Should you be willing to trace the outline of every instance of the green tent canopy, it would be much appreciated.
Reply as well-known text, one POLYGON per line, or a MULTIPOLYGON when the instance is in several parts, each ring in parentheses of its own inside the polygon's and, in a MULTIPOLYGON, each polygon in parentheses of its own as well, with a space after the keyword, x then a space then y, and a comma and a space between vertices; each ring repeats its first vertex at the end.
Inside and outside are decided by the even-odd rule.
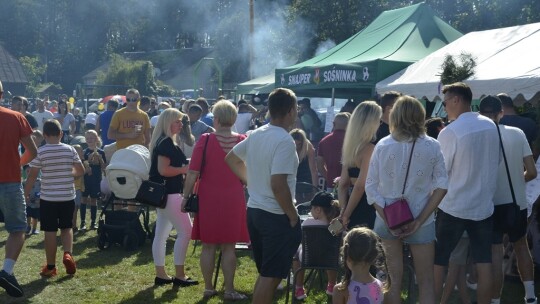
POLYGON ((274 73, 267 75, 261 77, 255 78, 246 82, 238 84, 236 88, 236 94, 240 95, 249 94, 267 94, 271 92, 275 87, 274 82, 275 78, 274 73))
POLYGON ((377 82, 399 71, 462 36, 462 34, 436 16, 430 7, 424 3, 420 3, 407 7, 383 12, 367 27, 353 36, 331 49, 311 59, 286 68, 276 69, 275 74, 275 83, 277 87, 285 87, 294 90, 298 95, 305 96, 330 97, 335 88, 335 97, 346 98, 352 97, 361 98, 369 98, 375 95, 375 86, 377 82))

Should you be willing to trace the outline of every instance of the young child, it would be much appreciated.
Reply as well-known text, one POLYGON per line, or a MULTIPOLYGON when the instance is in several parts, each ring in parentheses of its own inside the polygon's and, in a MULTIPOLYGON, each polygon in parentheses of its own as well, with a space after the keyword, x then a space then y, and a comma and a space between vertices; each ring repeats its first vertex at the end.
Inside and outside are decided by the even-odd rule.
MULTIPOLYGON (((30 193, 29 199, 26 203, 27 224, 27 228, 26 235, 35 235, 39 234, 39 230, 37 229, 37 225, 40 218, 39 213, 39 202, 41 183, 41 179, 38 175, 30 193)), ((44 139, 42 134, 39 130, 35 130, 32 136, 32 138, 36 146, 39 147, 44 139)), ((30 167, 25 165, 25 172, 24 176, 27 177, 29 173, 30 167)))
MULTIPOLYGON (((310 217, 303 221, 302 226, 325 225, 329 225, 330 221, 338 216, 340 212, 339 206, 339 202, 333 198, 333 197, 330 193, 322 191, 317 193, 310 202, 311 206, 310 217)), ((303 285, 304 279, 304 271, 299 271, 297 274, 295 290, 295 298, 298 300, 304 300, 307 296, 303 285)), ((333 294, 334 285, 336 284, 337 272, 335 271, 327 271, 328 282, 326 292, 329 296, 333 294)), ((293 268, 296 272, 296 269, 300 268, 300 259, 302 255, 302 248, 300 247, 296 257, 293 261, 293 268)))
POLYGON ((383 268, 379 269, 387 273, 386 259, 382 243, 378 235, 368 228, 360 227, 351 230, 346 234, 341 251, 342 258, 345 269, 345 274, 342 282, 336 285, 334 289, 333 300, 333 304, 357 303, 376 304, 383 303, 383 293, 390 287, 389 276, 384 284, 378 279, 372 276, 370 272, 370 267, 383 268))
MULTIPOLYGON (((84 191, 84 180, 83 176, 74 178, 74 184, 76 193, 75 202, 75 206, 73 216, 73 232, 75 236, 78 232, 78 227, 77 223, 78 215, 82 200, 82 194, 84 191)), ((73 145, 80 159, 83 159, 84 157, 83 149, 80 145, 76 144, 77 145, 73 145)), ((89 166, 85 166, 85 173, 91 170, 89 166)))
POLYGON ((100 187, 102 176, 102 172, 106 166, 106 160, 104 151, 100 149, 101 145, 101 140, 95 130, 89 130, 85 132, 85 139, 88 146, 84 151, 84 160, 85 166, 91 170, 86 170, 86 174, 84 176, 84 186, 85 190, 83 193, 83 201, 80 207, 81 224, 80 229, 82 230, 86 230, 86 208, 88 204, 90 206, 91 222, 90 229, 97 229, 97 224, 96 220, 97 214, 97 206, 96 202, 100 192, 100 187))
POLYGON ((84 174, 84 168, 78 155, 74 148, 68 145, 59 142, 63 136, 59 122, 51 119, 44 122, 43 131, 46 144, 38 149, 37 157, 30 162, 30 172, 24 189, 26 200, 30 198, 30 192, 40 171, 42 175, 42 181, 40 197, 40 208, 41 230, 45 232, 45 242, 46 264, 41 270, 40 274, 44 277, 51 277, 56 275, 57 229, 61 230, 61 239, 64 252, 63 257, 63 263, 66 268, 66 272, 71 275, 76 273, 76 265, 72 255, 73 240, 72 227, 72 221, 74 209, 75 190, 74 185, 74 178, 84 174))

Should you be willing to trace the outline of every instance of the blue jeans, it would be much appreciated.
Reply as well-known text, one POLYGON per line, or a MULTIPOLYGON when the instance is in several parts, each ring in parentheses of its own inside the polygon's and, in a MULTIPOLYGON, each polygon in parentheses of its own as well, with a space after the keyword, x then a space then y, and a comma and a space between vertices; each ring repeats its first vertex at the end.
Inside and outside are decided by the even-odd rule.
POLYGON ((21 183, 0 183, 0 209, 4 215, 5 228, 9 233, 25 231, 27 226, 26 219, 26 207, 22 185, 21 183))

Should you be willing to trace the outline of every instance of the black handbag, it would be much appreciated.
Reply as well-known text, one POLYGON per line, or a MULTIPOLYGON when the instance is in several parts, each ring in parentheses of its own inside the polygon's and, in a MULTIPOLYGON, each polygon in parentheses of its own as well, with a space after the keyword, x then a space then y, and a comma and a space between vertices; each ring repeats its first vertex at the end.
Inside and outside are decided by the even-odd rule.
POLYGON ((147 180, 144 180, 140 186, 136 195, 136 200, 141 203, 159 208, 165 208, 167 202, 167 198, 166 189, 165 185, 147 180))
POLYGON ((199 174, 195 183, 193 189, 192 193, 189 196, 184 207, 184 212, 197 213, 199 210, 199 206, 198 185, 199 185, 202 174, 203 168, 205 163, 205 159, 206 149, 210 135, 210 133, 206 138, 205 145, 203 151, 201 166, 199 174))

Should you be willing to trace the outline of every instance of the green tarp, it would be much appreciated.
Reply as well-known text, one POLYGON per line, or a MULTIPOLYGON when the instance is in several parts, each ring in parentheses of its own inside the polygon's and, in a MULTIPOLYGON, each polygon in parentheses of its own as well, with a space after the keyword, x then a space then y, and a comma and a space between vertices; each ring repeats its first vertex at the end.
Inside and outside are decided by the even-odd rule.
POLYGON ((238 84, 236 88, 236 92, 238 95, 251 94, 267 94, 271 92, 275 88, 274 81, 274 74, 270 74, 265 76, 259 77, 243 83, 238 84))
POLYGON ((311 59, 286 68, 276 69, 275 74, 275 86, 289 88, 295 91, 297 95, 306 96, 331 97, 333 87, 336 97, 345 98, 353 97, 362 98, 369 98, 374 95, 376 83, 397 72, 462 36, 462 34, 436 16, 430 7, 423 2, 409 7, 382 12, 368 27, 331 49, 311 59))

